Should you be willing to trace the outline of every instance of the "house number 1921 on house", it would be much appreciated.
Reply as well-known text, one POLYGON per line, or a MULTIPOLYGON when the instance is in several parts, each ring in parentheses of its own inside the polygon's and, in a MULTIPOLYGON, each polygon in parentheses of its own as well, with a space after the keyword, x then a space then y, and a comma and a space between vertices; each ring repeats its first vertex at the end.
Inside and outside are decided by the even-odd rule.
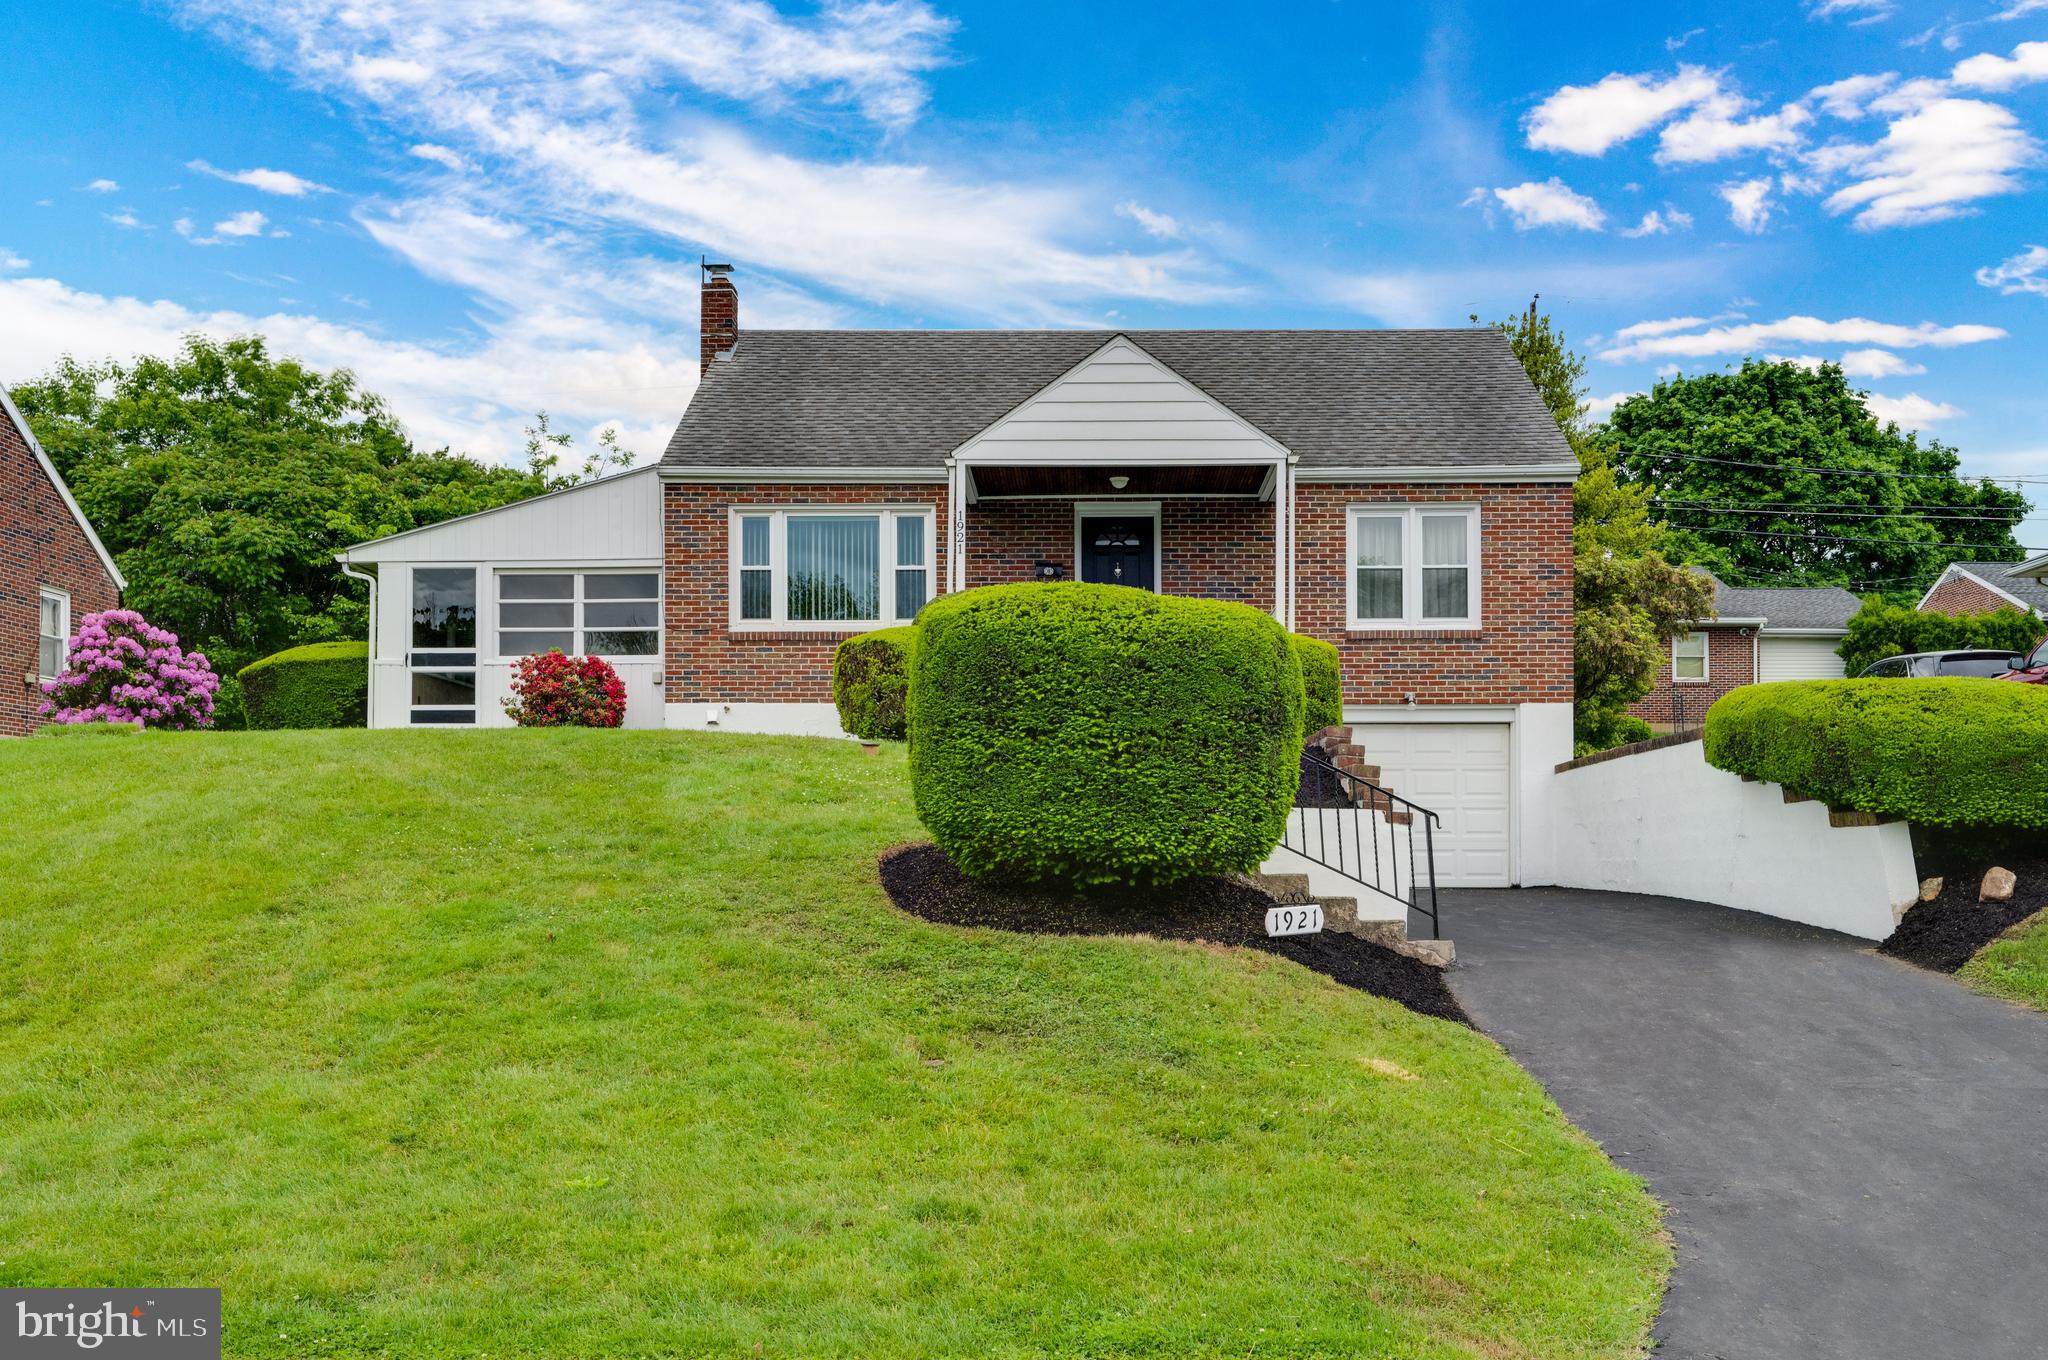
POLYGON ((1324 925, 1323 908, 1317 904, 1273 906, 1266 911, 1266 932, 1268 936, 1285 936, 1320 932, 1324 925))

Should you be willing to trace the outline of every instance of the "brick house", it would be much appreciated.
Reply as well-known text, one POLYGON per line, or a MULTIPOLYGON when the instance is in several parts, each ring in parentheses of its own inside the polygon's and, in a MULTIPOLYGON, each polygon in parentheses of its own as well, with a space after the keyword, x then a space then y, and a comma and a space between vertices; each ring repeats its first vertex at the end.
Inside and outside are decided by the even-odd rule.
POLYGON ((1672 640, 1651 692, 1628 710, 1661 731, 1691 730, 1701 726, 1707 708, 1727 691, 1752 683, 1798 679, 1841 679, 1845 667, 1836 652, 1861 601, 1840 587, 1733 588, 1704 572, 1713 584, 1717 617, 1672 640))
POLYGON ((1972 614, 2012 608, 2048 619, 2048 561, 2048 557, 2025 563, 1997 562, 1952 562, 1916 605, 1921 612, 1952 614, 1972 614))
POLYGON ((0 387, 0 680, 0 735, 24 735, 38 726, 37 708, 44 699, 39 683, 61 673, 77 618, 117 606, 126 582, 4 387, 0 387))
POLYGON ((1494 331, 745 331, 732 278, 707 270, 701 321, 702 380, 658 466, 348 550, 345 565, 376 580, 372 723, 493 723, 511 664, 521 650, 605 648, 629 683, 629 724, 838 735, 829 676, 835 646, 850 634, 905 621, 935 595, 999 582, 1075 578, 1246 603, 1340 647, 1345 718, 1388 785, 1443 814, 1442 882, 1481 884, 1546 881, 1545 799, 1552 766, 1572 756, 1572 483, 1579 466, 1502 336, 1494 331))

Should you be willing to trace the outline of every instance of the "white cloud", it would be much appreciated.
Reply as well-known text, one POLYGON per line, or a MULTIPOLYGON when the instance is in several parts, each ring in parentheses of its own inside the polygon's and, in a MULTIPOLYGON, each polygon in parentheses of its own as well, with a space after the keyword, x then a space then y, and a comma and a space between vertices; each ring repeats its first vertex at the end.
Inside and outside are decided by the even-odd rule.
POLYGON ((1722 92, 1704 101, 1682 120, 1667 125, 1660 134, 1655 160, 1660 164, 1685 164, 1708 163, 1747 153, 1759 151, 1787 151, 1802 141, 1801 126, 1811 121, 1811 115, 1802 104, 1791 103, 1772 114, 1742 119, 1751 102, 1722 92))
POLYGON ((1887 350, 1870 348, 1846 351, 1837 362, 1847 376, 1876 379, 1898 376, 1911 376, 1926 373, 1926 366, 1906 360, 1887 350))
POLYGON ((1631 397, 1641 395, 1640 390, 1625 390, 1589 398, 1587 405, 1586 418, 1592 421, 1605 421, 1617 405, 1631 397))
POLYGON ((1647 211, 1635 227, 1623 229, 1620 233, 1623 237, 1634 238, 1668 234, 1672 231, 1690 229, 1694 223, 1691 215, 1667 204, 1664 208, 1647 211))
POLYGON ((1917 111, 1948 96, 1952 91, 1947 79, 1920 77, 1905 82, 1869 101, 1869 111, 1886 114, 1909 113, 1917 111))
POLYGON ((216 178, 254 188, 265 193, 291 197, 302 197, 309 194, 333 192, 329 187, 288 172, 258 167, 241 171, 229 171, 217 168, 203 160, 194 160, 187 163, 187 168, 216 178))
POLYGON ((468 163, 458 153, 447 147, 432 143, 420 143, 409 148, 409 155, 439 164, 451 170, 461 171, 467 168, 468 163))
POLYGON ((1760 234, 1768 223, 1772 205, 1769 197, 1773 182, 1769 175, 1753 179, 1731 182, 1721 185, 1717 192, 1729 205, 1731 222, 1744 234, 1760 234))
MULTIPOLYGON (((1664 44, 1667 52, 1675 52, 1685 47, 1694 38, 1702 35, 1707 31, 1702 27, 1694 27, 1678 35, 1665 37, 1664 44)), ((2048 0, 2043 1, 2048 4, 2048 0)))
POLYGON ((1172 216, 1151 209, 1133 201, 1126 201, 1116 205, 1115 212, 1119 215, 1133 220, 1148 234, 1156 238, 1166 240, 1177 239, 1183 235, 1183 225, 1172 216))
POLYGON ((1991 16, 1992 21, 2012 21, 2037 12, 2048 11, 2048 0, 2017 0, 2007 8, 1991 16))
POLYGON ((1644 323, 1618 331, 1615 339, 1622 342, 1600 352, 1599 358, 1612 362, 1672 356, 1695 357, 1729 354, 1763 353, 1780 344, 1877 346, 1889 349, 1950 348, 2006 338, 2005 330, 1981 324, 1939 325, 1928 321, 1912 326, 1854 317, 1833 321, 1797 314, 1774 321, 1733 325, 1711 325, 1696 317, 1644 323))
POLYGON ((9 271, 16 271, 28 268, 30 264, 30 260, 3 246, 0 246, 0 270, 9 271))
POLYGON ((1933 401, 1913 392, 1896 398, 1876 393, 1866 393, 1863 402, 1872 415, 1881 422, 1894 422, 1906 429, 1921 428, 1965 414, 1962 410, 1946 402, 1933 401))
POLYGON ((1864 116, 1870 100, 1893 87, 1899 78, 1895 72, 1851 76, 1816 88, 1809 92, 1808 98, 1818 101, 1824 111, 1838 119, 1851 120, 1864 116))
POLYGON ((1506 209, 1516 229, 1522 231, 1546 227, 1566 227, 1579 230, 1597 231, 1602 229, 1606 216, 1595 201, 1572 190, 1559 179, 1553 177, 1545 182, 1528 181, 1516 186, 1491 189, 1491 196, 1506 209))
POLYGON ((2016 171, 2039 160, 2041 150, 2008 109, 1981 101, 1949 98, 1936 101, 1891 123, 1883 139, 1869 146, 1831 146, 1816 152, 1810 163, 1821 172, 1845 171, 1856 181, 1831 194, 1825 205, 1832 214, 1855 212, 1854 225, 1866 229, 1920 225, 1963 215, 1976 200, 2021 189, 2016 171))
MULTIPOLYGON (((179 218, 174 224, 174 231, 194 245, 207 246, 226 244, 233 241, 263 235, 269 222, 261 211, 249 210, 236 213, 215 223, 209 235, 198 235, 196 226, 190 218, 179 218)), ((285 233, 272 232, 276 235, 285 233)))
POLYGON ((2008 258, 1995 266, 1986 266, 1976 271, 1975 278, 1980 285, 1997 289, 2003 294, 2031 294, 2048 297, 2048 247, 2030 245, 2023 251, 2008 258))
POLYGON ((391 86, 415 86, 424 84, 433 77, 433 69, 424 63, 404 58, 390 57, 370 57, 358 54, 350 59, 346 73, 349 82, 365 93, 377 93, 391 86))
POLYGON ((101 214, 105 220, 121 228, 131 230, 148 228, 131 210, 124 209, 116 213, 101 214))
POLYGON ((99 178, 91 181, 85 187, 86 192, 103 193, 111 193, 118 192, 120 186, 116 181, 106 178, 99 178))
POLYGON ((1698 66, 1681 65, 1675 75, 1661 81, 1647 74, 1610 74, 1592 86, 1564 86, 1537 105, 1526 118, 1527 143, 1531 148, 1597 156, 1721 92, 1719 77, 1698 66))
POLYGON ((1951 74, 1952 81, 1958 86, 1995 92, 2008 91, 2024 85, 2048 80, 2048 40, 2018 43, 2010 57, 1983 54, 1969 58, 1956 65, 1951 74))
POLYGON ((1878 22, 1890 17, 1895 11, 1893 0, 1808 0, 1807 11, 1811 19, 1831 19, 1837 16, 1854 16, 1851 21, 1854 25, 1878 22))

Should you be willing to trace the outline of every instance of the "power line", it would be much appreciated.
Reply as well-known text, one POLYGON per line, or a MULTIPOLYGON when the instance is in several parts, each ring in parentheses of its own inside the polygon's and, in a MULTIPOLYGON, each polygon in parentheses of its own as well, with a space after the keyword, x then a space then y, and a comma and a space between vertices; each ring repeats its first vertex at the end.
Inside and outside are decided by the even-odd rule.
MULTIPOLYGON (((1953 549, 1992 552, 2008 550, 2011 545, 1988 544, 1978 545, 1936 542, 1924 543, 1904 539, 1883 537, 1827 535, 1799 532, 1776 532, 1765 530, 1749 530, 1720 526, 1671 524, 1671 528, 1687 532, 1735 534, 1753 537, 1780 539, 1804 539, 1809 541, 1878 544, 1902 549, 1931 550, 1953 549)), ((2021 547, 2021 551, 2033 556, 2045 550, 2021 547)))
POLYGON ((1671 460, 1790 473, 1875 477, 1895 480, 1988 481, 1998 484, 2023 484, 2048 485, 2048 478, 2013 477, 2002 478, 1985 475, 1967 479, 1961 474, 1924 473, 1920 474, 1864 469, 1817 467, 1801 464, 1765 463, 1726 459, 1698 455, 1664 452, 1640 452, 1621 450, 1623 458, 1671 460))
POLYGON ((1825 510, 1793 505, 1755 506, 1651 498, 1650 503, 1685 513, 1769 515, 1789 518, 1802 517, 1854 518, 1872 520, 1896 519, 1923 522, 1941 521, 2014 525, 2026 518, 2016 510, 2004 515, 1989 516, 1938 514, 1898 511, 1848 510, 1825 510))

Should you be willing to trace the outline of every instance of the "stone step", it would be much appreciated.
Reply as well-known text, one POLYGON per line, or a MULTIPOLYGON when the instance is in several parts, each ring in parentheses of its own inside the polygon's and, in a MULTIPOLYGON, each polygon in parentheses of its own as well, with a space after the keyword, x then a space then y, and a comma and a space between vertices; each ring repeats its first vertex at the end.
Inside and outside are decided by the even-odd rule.
POLYGON ((1446 939, 1412 940, 1408 938, 1405 921, 1370 920, 1361 922, 1357 915, 1357 899, 1348 897, 1317 897, 1317 901, 1324 906, 1326 929, 1347 933, 1438 969, 1449 968, 1455 961, 1455 943, 1446 939))
POLYGON ((1279 904, 1302 904, 1316 900, 1311 893, 1309 877, 1306 873, 1275 873, 1262 871, 1251 875, 1252 881, 1279 904))

